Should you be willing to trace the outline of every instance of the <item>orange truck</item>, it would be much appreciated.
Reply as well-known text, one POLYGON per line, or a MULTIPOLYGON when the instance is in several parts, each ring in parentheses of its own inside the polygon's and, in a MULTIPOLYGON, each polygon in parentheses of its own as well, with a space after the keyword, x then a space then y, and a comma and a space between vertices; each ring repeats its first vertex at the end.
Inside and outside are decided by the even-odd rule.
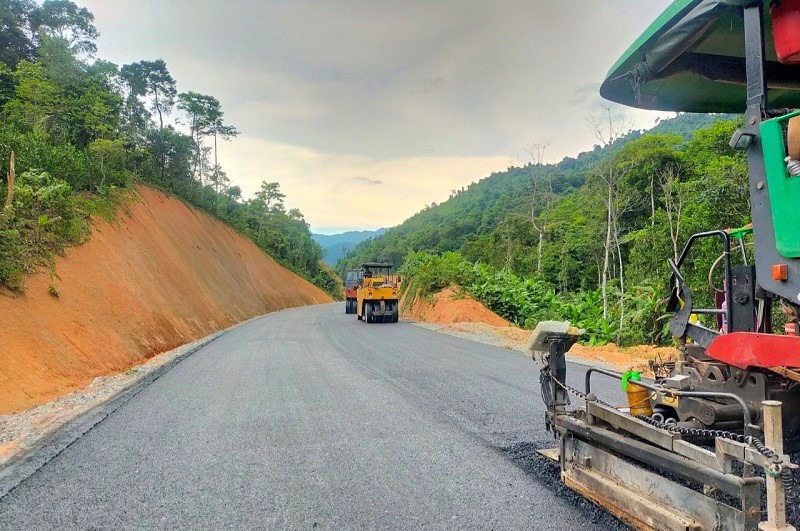
POLYGON ((346 314, 357 314, 357 288, 363 279, 363 271, 360 269, 350 269, 345 271, 343 284, 345 291, 345 306, 346 314))

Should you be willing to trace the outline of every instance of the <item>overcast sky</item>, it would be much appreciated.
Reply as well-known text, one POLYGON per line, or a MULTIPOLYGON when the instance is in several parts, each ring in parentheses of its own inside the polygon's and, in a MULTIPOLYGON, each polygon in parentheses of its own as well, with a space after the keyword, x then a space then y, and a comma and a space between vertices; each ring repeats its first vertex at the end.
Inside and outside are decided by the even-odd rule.
MULTIPOLYGON (((369 229, 396 225, 431 202, 445 201, 450 191, 529 159, 524 147, 552 138, 545 159, 552 162, 591 148, 596 142, 586 125, 586 116, 598 112, 600 81, 617 58, 670 2, 666 0, 546 0, 483 1, 403 0, 390 1, 148 0, 76 0, 93 11, 100 34, 99 57, 121 64, 144 59, 164 58, 180 89, 210 94, 220 99, 229 123, 240 129, 241 136, 220 148, 220 161, 230 177, 249 197, 263 180, 280 182, 288 207, 299 207, 315 231, 329 233, 342 229, 369 229)), ((629 112, 635 128, 649 127, 661 113, 629 112)))

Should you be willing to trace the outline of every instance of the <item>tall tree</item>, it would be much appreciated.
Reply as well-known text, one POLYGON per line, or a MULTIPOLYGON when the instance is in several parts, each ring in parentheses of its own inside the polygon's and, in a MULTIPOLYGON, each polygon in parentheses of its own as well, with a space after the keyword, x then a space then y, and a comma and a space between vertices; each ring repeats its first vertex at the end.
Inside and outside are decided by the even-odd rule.
MULTIPOLYGON (((607 287, 612 246, 615 238, 616 212, 615 212, 621 179, 624 175, 620 167, 611 160, 608 160, 599 166, 598 175, 605 186, 602 197, 606 210, 606 232, 604 244, 604 253, 601 280, 601 287, 603 302, 603 319, 608 318, 608 291, 607 287)), ((609 148, 630 127, 623 117, 614 115, 611 105, 604 105, 602 116, 591 116, 587 118, 590 130, 603 148, 609 148)), ((620 271, 620 278, 623 279, 623 271, 620 271)), ((623 290, 621 297, 625 295, 623 290)))
POLYGON ((47 76, 51 81, 60 87, 69 91, 73 90, 81 84, 87 77, 86 67, 77 57, 75 52, 66 40, 56 36, 43 35, 40 39, 36 52, 37 62, 43 66, 47 76))
POLYGON ((223 119, 223 113, 217 100, 217 106, 214 110, 211 117, 211 122, 207 130, 207 134, 213 135, 214 143, 214 169, 215 167, 214 179, 217 192, 219 192, 219 183, 218 142, 218 137, 226 141, 233 137, 238 136, 239 132, 234 126, 224 124, 223 119))
POLYGON ((664 167, 661 171, 658 176, 663 193, 663 207, 667 218, 670 240, 672 247, 674 261, 677 263, 679 256, 679 248, 681 224, 684 211, 684 206, 688 199, 689 191, 688 187, 681 182, 682 175, 680 173, 680 169, 671 164, 664 167))
POLYGON ((274 213, 282 213, 285 211, 283 202, 285 195, 280 190, 280 184, 277 182, 270 182, 262 181, 261 188, 255 195, 254 199, 251 202, 267 212, 274 213))
POLYGON ((532 170, 531 224, 538 235, 537 258, 536 274, 542 275, 542 259, 544 238, 548 223, 548 219, 554 198, 551 169, 545 168, 543 163, 546 150, 552 143, 552 139, 547 139, 541 142, 533 144, 526 149, 534 163, 532 170))
POLYGON ((73 2, 69 0, 45 0, 41 6, 33 10, 31 14, 31 29, 41 36, 57 37, 64 40, 75 52, 85 54, 91 57, 96 53, 96 45, 94 41, 100 36, 94 24, 94 15, 85 8, 80 8, 73 2))
POLYGON ((120 73, 130 89, 131 93, 139 97, 151 98, 151 110, 159 115, 159 128, 164 129, 163 115, 169 115, 174 105, 177 93, 176 82, 169 72, 165 62, 160 59, 152 61, 143 60, 123 66, 120 73))
POLYGON ((190 91, 178 95, 177 107, 185 113, 189 121, 190 135, 196 144, 196 153, 194 163, 194 172, 199 182, 203 183, 203 137, 208 135, 213 123, 220 111, 220 102, 212 96, 205 95, 190 91))
POLYGON ((30 33, 30 16, 36 5, 30 0, 3 0, 0 4, 0 62, 4 63, 14 69, 20 60, 32 60, 34 48, 30 33))
POLYGON ((120 132, 131 145, 136 146, 143 146, 151 116, 150 114, 136 95, 130 92, 125 98, 121 109, 120 120, 120 132))

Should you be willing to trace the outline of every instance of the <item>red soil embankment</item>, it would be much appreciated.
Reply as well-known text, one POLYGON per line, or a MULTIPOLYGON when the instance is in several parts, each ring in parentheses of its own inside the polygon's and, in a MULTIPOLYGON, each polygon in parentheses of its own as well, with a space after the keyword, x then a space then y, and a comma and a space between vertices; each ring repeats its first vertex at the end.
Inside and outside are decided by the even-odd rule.
MULTIPOLYGON (((416 297, 411 305, 401 301, 402 316, 415 320, 440 325, 447 331, 496 337, 503 347, 515 350, 526 351, 526 344, 532 332, 512 325, 507 321, 467 295, 458 293, 452 287, 432 295, 432 303, 421 297, 416 297)), ((664 361, 677 359, 678 351, 672 347, 659 347, 644 345, 625 348, 610 343, 602 346, 586 346, 579 344, 573 345, 569 352, 574 356, 590 361, 596 360, 613 365, 617 370, 637 369, 649 375, 648 360, 664 361)))
POLYGON ((96 377, 121 372, 143 360, 257 315, 280 309, 332 301, 326 293, 276 263, 243 235, 210 216, 156 190, 142 186, 137 188, 140 198, 112 223, 96 220, 89 242, 67 250, 66 257, 57 259, 55 285, 60 293, 58 299, 48 293, 49 275, 43 272, 28 279, 26 293, 18 298, 0 294, 0 414, 19 411, 87 385, 96 377))
POLYGON ((401 303, 401 308, 403 316, 430 323, 441 324, 449 324, 465 322, 476 323, 485 323, 492 326, 503 327, 510 326, 508 321, 488 309, 481 303, 464 294, 459 294, 452 288, 446 288, 432 296, 432 302, 428 302, 425 297, 416 297, 409 306, 404 299, 401 303))

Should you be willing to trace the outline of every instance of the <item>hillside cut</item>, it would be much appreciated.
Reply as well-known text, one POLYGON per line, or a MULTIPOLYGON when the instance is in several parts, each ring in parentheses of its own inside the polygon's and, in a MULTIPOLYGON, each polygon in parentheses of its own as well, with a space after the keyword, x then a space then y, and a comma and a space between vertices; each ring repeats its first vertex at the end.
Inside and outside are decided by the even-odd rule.
POLYGON ((139 198, 112 222, 95 221, 89 242, 67 250, 65 258, 57 258, 53 280, 45 271, 27 279, 27 291, 21 296, 0 295, 0 414, 20 411, 89 384, 96 377, 121 372, 153 356, 255 316, 280 309, 332 301, 327 294, 283 267, 263 252, 245 236, 212 217, 154 189, 142 186, 136 189, 139 198), (58 289, 58 298, 47 292, 51 283, 58 289))

